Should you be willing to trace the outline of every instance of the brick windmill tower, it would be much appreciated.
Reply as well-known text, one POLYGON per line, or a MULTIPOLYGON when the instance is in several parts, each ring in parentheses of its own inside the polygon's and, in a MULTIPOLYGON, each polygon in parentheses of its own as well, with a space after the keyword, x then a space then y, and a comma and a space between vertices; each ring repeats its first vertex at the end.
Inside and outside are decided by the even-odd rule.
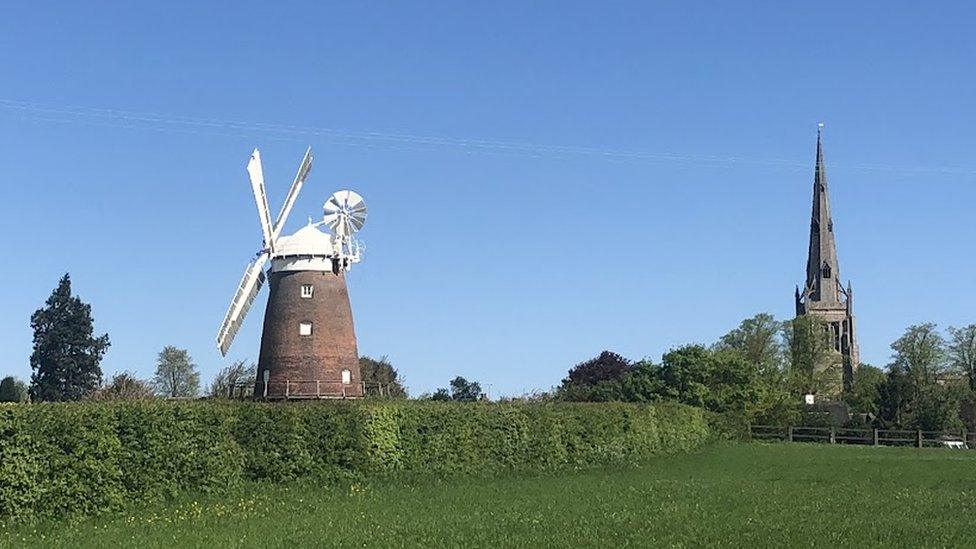
POLYGON ((281 232, 312 165, 311 149, 307 150, 281 210, 272 224, 266 195, 260 153, 255 148, 247 167, 263 234, 263 245, 254 260, 248 265, 217 336, 217 346, 224 357, 266 278, 270 287, 264 322, 254 395, 258 398, 282 399, 355 398, 363 395, 354 325, 345 276, 352 265, 360 261, 362 248, 354 234, 364 226, 367 209, 362 197, 349 190, 338 191, 325 202, 322 222, 310 223, 293 234, 282 236, 281 232), (328 226, 329 234, 319 230, 328 226))

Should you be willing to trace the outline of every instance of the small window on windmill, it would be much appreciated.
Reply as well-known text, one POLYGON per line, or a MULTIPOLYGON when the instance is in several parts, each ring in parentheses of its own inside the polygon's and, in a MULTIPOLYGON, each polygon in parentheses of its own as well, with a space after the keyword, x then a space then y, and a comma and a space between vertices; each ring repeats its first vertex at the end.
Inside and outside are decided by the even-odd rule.
POLYGON ((347 385, 351 383, 351 374, 350 370, 346 369, 344 369, 341 373, 342 384, 347 385))
POLYGON ((309 299, 313 297, 313 285, 309 284, 301 285, 301 298, 309 299))
POLYGON ((299 336, 312 336, 312 322, 301 322, 299 326, 299 336))

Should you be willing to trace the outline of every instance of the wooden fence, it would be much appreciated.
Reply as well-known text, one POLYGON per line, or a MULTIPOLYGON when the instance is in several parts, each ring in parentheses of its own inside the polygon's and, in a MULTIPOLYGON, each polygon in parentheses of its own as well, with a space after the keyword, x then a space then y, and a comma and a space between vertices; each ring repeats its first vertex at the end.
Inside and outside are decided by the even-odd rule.
POLYGON ((876 446, 934 447, 953 448, 976 448, 976 433, 970 433, 965 430, 955 431, 892 430, 880 429, 859 429, 835 427, 813 427, 750 425, 749 434, 751 440, 865 445, 876 446))

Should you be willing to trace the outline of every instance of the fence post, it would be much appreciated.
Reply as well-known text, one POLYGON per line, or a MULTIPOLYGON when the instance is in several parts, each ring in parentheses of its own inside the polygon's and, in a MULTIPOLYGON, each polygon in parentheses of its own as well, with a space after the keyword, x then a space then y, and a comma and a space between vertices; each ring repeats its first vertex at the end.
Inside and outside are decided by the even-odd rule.
POLYGON ((873 430, 873 445, 878 447, 879 443, 879 436, 878 429, 876 428, 874 429, 873 430))
POLYGON ((923 443, 922 432, 919 428, 919 430, 917 430, 917 447, 919 448, 923 448, 923 443))
POLYGON ((286 399, 290 397, 290 384, 289 380, 286 379, 286 399))
POLYGON ((830 436, 829 440, 830 444, 835 444, 836 440, 835 435, 835 427, 832 426, 830 429, 830 436))
POLYGON ((961 432, 961 437, 963 441, 963 444, 964 448, 969 446, 968 445, 968 434, 966 428, 963 428, 961 432))
POLYGON ((788 427, 788 442, 793 442, 794 439, 793 432, 794 429, 792 425, 788 427))

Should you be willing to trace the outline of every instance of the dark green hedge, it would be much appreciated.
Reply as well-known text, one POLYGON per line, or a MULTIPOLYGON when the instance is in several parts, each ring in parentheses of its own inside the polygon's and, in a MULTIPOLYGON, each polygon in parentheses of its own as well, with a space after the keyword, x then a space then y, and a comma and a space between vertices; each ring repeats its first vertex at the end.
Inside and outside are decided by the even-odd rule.
POLYGON ((224 491, 246 480, 281 482, 304 477, 412 473, 478 473, 509 470, 579 467, 639 460, 657 454, 693 449, 707 441, 708 429, 702 410, 680 405, 582 404, 471 404, 409 402, 351 403, 334 402, 279 404, 199 402, 191 403, 154 402, 11 405, 0 406, 0 517, 81 514, 92 514, 138 502, 160 500, 187 491, 224 491))

